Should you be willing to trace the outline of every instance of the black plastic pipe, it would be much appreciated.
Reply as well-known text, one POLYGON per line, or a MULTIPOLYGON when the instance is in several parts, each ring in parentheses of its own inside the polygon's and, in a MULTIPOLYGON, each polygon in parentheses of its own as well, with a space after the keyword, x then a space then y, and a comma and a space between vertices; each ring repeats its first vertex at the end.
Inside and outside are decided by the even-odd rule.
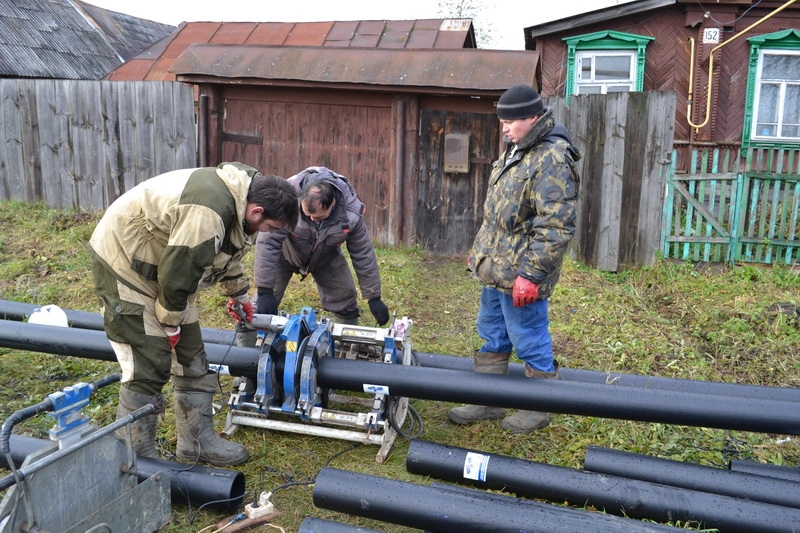
MULTIPOLYGON (((103 316, 98 313, 89 312, 66 309, 62 309, 67 317, 68 324, 74 328, 100 331, 104 330, 103 316)), ((0 319, 16 321, 23 321, 29 318, 36 309, 42 307, 38 305, 6 300, 0 300, 0 319)), ((206 328, 201 328, 201 334, 204 342, 231 345, 235 344, 235 332, 225 330, 206 328)))
POLYGON ((584 469, 589 471, 695 490, 789 507, 800 508, 800 483, 723 469, 605 448, 589 445, 586 450, 584 462, 584 469))
POLYGON ((750 398, 624 387, 612 387, 597 384, 543 379, 533 379, 405 365, 376 365, 368 362, 335 358, 320 358, 318 365, 318 384, 323 388, 334 388, 362 392, 366 384, 387 386, 393 396, 524 409, 588 416, 758 432, 796 435, 800 433, 800 403, 750 398))
POLYGON ((680 522, 698 521, 703 528, 717 528, 725 533, 780 532, 800 530, 800 510, 791 508, 613 476, 588 472, 422 441, 414 439, 409 446, 406 466, 410 473, 429 476, 442 480, 477 486, 487 489, 500 490, 528 498, 539 498, 554 502, 564 502, 578 506, 591 506, 611 514, 663 522, 680 522))
POLYGON ((309 516, 305 518, 298 529, 298 533, 385 533, 382 531, 365 528, 341 523, 319 518, 309 516))
MULTIPOLYGON (((800 433, 800 409, 795 402, 626 387, 611 387, 599 384, 543 379, 535 380, 511 376, 504 376, 408 365, 392 365, 325 357, 318 361, 318 385, 323 388, 363 392, 365 384, 388 386, 393 396, 524 409, 535 408, 546 412, 747 431, 796 435, 800 433)), ((113 361, 115 356, 104 332, 0 320, 0 346, 17 349, 113 361)), ((228 366, 231 375, 254 377, 257 373, 259 349, 205 343, 209 363, 228 366)))
MULTIPOLYGON (((130 473, 136 476, 140 483, 161 471, 170 478, 171 500, 177 504, 185 504, 189 502, 197 506, 204 505, 229 512, 234 512, 240 507, 243 501, 246 483, 244 474, 236 471, 198 465, 190 465, 183 463, 137 456, 135 468, 130 473)), ((16 435, 10 437, 10 455, 15 465, 21 465, 27 456, 49 446, 57 447, 57 444, 48 440, 16 435)), ((0 465, 10 468, 5 454, 0 454, 0 465)))
MULTIPOLYGON (((792 387, 773 387, 733 383, 706 381, 622 373, 568 368, 561 367, 558 379, 572 381, 639 388, 649 388, 706 394, 715 394, 800 402, 800 388, 792 387)), ((474 371, 473 357, 456 356, 422 352, 414 352, 421 366, 457 370, 474 371)), ((510 363, 509 375, 524 376, 524 363, 510 363)))
POLYGON ((659 526, 579 509, 570 509, 549 504, 524 500, 515 501, 477 497, 453 491, 445 491, 432 487, 332 468, 324 466, 316 477, 313 493, 313 501, 316 507, 438 533, 465 533, 547 531, 552 533, 649 532, 664 531, 659 526))
POLYGON ((729 465, 730 470, 753 475, 763 476, 791 481, 795 483, 800 483, 800 468, 761 463, 746 460, 732 459, 729 465))
MULTIPOLYGON (((108 361, 116 361, 116 357, 104 331, 62 327, 7 320, 0 320, 0 347, 22 350, 108 361)), ((259 349, 242 347, 206 342, 205 347, 209 363, 229 366, 232 375, 256 377, 258 368, 259 349)))
MULTIPOLYGON (((675 391, 750 397, 775 400, 800 401, 800 388, 792 387, 772 387, 743 384, 684 379, 567 368, 562 367, 559 374, 561 380, 643 388, 651 388, 675 391)), ((473 358, 422 352, 415 352, 421 366, 457 370, 474 371, 473 358)), ((64 310, 72 327, 103 331, 103 320, 100 314, 80 311, 64 310)), ((9 300, 0 300, 0 317, 20 321, 29 317, 38 306, 9 300)), ((220 329, 200 328, 204 342, 227 345, 235 345, 235 332, 220 329)), ((519 376, 524 376, 524 365, 520 363, 512 363, 509 367, 509 374, 519 376)))

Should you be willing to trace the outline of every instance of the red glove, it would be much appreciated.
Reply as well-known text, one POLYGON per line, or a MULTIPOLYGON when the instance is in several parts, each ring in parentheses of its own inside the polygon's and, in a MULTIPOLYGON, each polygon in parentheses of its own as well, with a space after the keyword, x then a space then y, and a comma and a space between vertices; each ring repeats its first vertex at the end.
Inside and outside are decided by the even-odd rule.
POLYGON ((180 339, 180 335, 181 329, 178 325, 176 331, 172 333, 166 331, 167 339, 171 350, 173 350, 179 341, 180 339))
POLYGON ((254 313, 252 304, 250 300, 244 303, 242 303, 233 298, 229 298, 227 305, 227 312, 239 323, 243 317, 247 322, 251 322, 253 319, 254 313))
POLYGON ((532 303, 538 299, 539 285, 528 280, 518 275, 514 283, 512 293, 514 307, 520 308, 532 303))

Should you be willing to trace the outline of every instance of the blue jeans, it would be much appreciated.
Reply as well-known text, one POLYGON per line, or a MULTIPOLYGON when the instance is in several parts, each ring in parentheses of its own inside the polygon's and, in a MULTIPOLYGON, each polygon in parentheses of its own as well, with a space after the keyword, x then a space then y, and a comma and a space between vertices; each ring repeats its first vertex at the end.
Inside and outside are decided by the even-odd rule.
POLYGON ((479 351, 485 352, 504 353, 511 352, 513 348, 518 358, 536 370, 547 372, 555 371, 553 360, 552 341, 549 330, 548 303, 547 299, 537 301, 521 308, 514 307, 512 296, 492 288, 482 287, 480 305, 476 324, 479 336, 485 341, 479 351))

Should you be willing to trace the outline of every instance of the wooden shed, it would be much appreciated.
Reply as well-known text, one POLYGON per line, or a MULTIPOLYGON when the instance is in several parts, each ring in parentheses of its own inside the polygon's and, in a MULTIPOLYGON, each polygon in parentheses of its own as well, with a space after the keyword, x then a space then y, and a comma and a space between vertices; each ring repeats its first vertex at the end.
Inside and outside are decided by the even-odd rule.
POLYGON ((482 219, 482 205, 491 162, 497 157, 500 135, 493 104, 506 88, 518 83, 534 83, 538 54, 534 52, 477 50, 471 18, 419 20, 311 22, 303 23, 190 22, 182 24, 170 38, 122 65, 107 77, 111 80, 177 80, 194 85, 197 104, 198 128, 198 164, 209 165, 235 158, 277 175, 290 176, 311 165, 324 165, 350 177, 367 209, 367 219, 374 240, 386 244, 419 244, 434 252, 447 254, 467 251, 482 219))
POLYGON ((268 173, 289 176, 310 165, 324 165, 350 177, 368 211, 366 216, 373 238, 384 244, 419 244, 431 251, 444 254, 461 253, 468 249, 480 222, 490 168, 501 141, 494 105, 504 90, 517 83, 533 83, 538 54, 531 52, 466 49, 428 50, 241 45, 191 45, 173 63, 171 69, 179 81, 195 84, 199 89, 199 136, 201 161, 210 164, 232 159, 246 162, 268 173))

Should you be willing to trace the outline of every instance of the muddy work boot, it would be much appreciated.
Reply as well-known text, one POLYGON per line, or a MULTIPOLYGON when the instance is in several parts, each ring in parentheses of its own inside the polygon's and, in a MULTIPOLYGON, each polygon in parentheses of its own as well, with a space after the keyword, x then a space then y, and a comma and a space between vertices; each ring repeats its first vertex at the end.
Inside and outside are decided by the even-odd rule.
MULTIPOLYGON (((120 420, 135 411, 149 404, 153 404, 157 408, 155 412, 140 418, 131 423, 130 428, 133 448, 138 456, 150 458, 161 458, 155 446, 155 439, 157 427, 158 415, 164 411, 164 401, 162 395, 152 396, 136 392, 122 386, 119 390, 118 406, 116 420, 120 420)), ((123 427, 116 431, 117 436, 125 441, 127 429, 123 427)))
MULTIPOLYGON (((520 410, 502 420, 500 424, 501 428, 513 434, 528 434, 535 430, 544 428, 550 424, 550 417, 549 413, 520 410)), ((526 364, 525 369, 526 377, 534 378, 557 379, 557 371, 549 372, 545 372, 533 369, 526 364)))
MULTIPOLYGON (((495 407, 474 405, 464 405, 464 406, 453 408, 448 413, 448 418, 453 422, 457 424, 469 424, 483 420, 493 420, 502 418, 505 414, 505 410, 499 407, 495 407)), ((474 353, 474 366, 475 372, 500 375, 508 375, 510 353, 504 353, 482 352, 479 351, 474 353)))
POLYGON ((217 388, 217 374, 208 374, 199 378, 190 378, 172 375, 177 436, 177 456, 179 460, 193 463, 204 462, 216 466, 238 465, 246 461, 250 456, 246 447, 219 437, 214 431, 212 401, 217 388))

